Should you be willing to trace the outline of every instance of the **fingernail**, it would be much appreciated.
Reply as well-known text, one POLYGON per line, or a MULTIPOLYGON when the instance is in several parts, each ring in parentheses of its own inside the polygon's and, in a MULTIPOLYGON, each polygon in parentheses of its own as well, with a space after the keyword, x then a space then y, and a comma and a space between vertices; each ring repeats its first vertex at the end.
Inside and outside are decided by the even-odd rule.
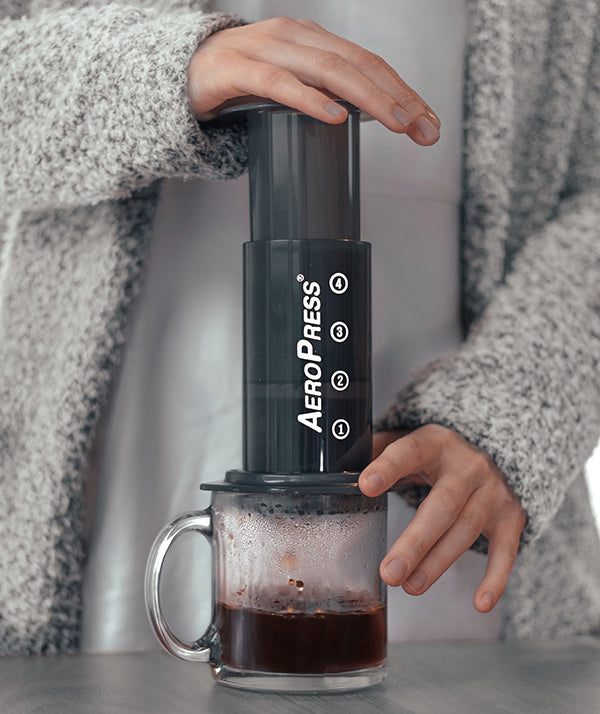
POLYGON ((385 488, 385 483, 383 477, 376 473, 370 473, 362 477, 363 486, 367 486, 369 491, 381 491, 385 488))
POLYGON ((328 113, 337 118, 341 117, 346 115, 346 111, 343 107, 338 104, 334 102, 329 102, 324 106, 328 113))
POLYGON ((406 563, 401 559, 397 558, 390 561, 385 567, 383 573, 387 582, 392 583, 397 585, 401 583, 407 573, 408 567, 406 563))
POLYGON ((414 121, 414 117, 413 117, 400 106, 396 105, 393 109, 392 112, 397 121, 403 126, 408 126, 414 121))
POLYGON ((483 609, 489 610, 492 606, 494 602, 494 596, 491 592, 487 592, 480 598, 480 604, 483 609))
POLYGON ((427 582, 427 576, 425 572, 421 570, 415 570, 411 575, 409 579, 407 580, 406 585, 416 592, 420 592, 425 586, 427 582))
POLYGON ((439 137, 439 131, 430 120, 423 116, 416 120, 416 125, 423 138, 427 141, 433 141, 439 137))
POLYGON ((439 130, 441 126, 441 123, 439 119, 435 114, 428 110, 427 109, 427 113, 430 119, 430 120, 436 127, 439 130))

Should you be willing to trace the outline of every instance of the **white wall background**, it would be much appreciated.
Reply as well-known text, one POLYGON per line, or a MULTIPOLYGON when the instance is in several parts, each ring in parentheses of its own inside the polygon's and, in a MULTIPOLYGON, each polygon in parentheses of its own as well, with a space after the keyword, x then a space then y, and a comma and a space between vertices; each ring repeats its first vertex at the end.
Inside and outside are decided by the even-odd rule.
POLYGON ((592 503, 598 526, 600 530, 600 441, 592 455, 588 461, 586 467, 586 472, 588 484, 592 498, 592 503))

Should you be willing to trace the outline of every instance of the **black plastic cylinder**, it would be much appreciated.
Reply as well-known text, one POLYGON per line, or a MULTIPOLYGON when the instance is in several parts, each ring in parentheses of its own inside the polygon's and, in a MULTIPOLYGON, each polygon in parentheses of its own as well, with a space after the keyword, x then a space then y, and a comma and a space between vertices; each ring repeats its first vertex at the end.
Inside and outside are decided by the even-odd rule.
POLYGON ((244 245, 245 318, 244 325, 244 467, 247 472, 285 474, 361 471, 371 460, 371 391, 370 245, 359 241, 310 239, 254 241, 244 245))
POLYGON ((349 114, 344 124, 332 125, 316 120, 295 110, 275 104, 260 105, 248 113, 251 240, 291 239, 332 239, 359 240, 360 227, 359 174, 359 113, 356 107, 343 102, 349 114))
POLYGON ((356 476, 372 459, 370 245, 360 241, 359 109, 343 101, 349 118, 337 126, 319 121, 293 109, 268 101, 230 108, 223 113, 231 119, 244 115, 248 128, 251 241, 244 245, 244 469, 228 472, 226 479, 229 488, 318 488, 344 492, 356 487, 356 476))

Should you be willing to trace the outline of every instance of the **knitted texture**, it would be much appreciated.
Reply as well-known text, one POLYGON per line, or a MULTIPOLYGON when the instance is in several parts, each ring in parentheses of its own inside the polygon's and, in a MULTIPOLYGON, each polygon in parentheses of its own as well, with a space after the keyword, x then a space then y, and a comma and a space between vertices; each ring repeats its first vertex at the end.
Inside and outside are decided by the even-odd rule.
POLYGON ((600 546, 582 470, 600 436, 600 193, 599 188, 600 146, 597 122, 600 110, 600 55, 593 37, 598 34, 598 2, 487 1, 470 3, 471 24, 467 54, 465 152, 465 228, 463 240, 464 314, 468 337, 461 351, 424 368, 398 396, 398 400, 378 422, 377 428, 414 428, 427 422, 439 423, 458 432, 492 458, 522 502, 528 517, 521 550, 506 598, 504 633, 511 637, 568 635, 574 632, 589 632, 600 624, 600 546))
POLYGON ((227 178, 239 174, 240 139, 213 128, 202 133, 189 108, 186 90, 186 70, 193 51, 208 34, 240 22, 231 17, 179 11, 168 13, 126 5, 111 4, 94 7, 48 11, 3 24, 0 87, 3 102, 0 117, 3 169, 0 189, 8 204, 29 209, 34 197, 37 209, 93 204, 106 199, 125 198, 160 178, 172 176, 183 178, 227 178))
POLYGON ((7 18, 0 25, 0 193, 3 212, 0 261, 0 482, 0 653, 31 653, 75 650, 78 646, 83 561, 82 472, 94 429, 121 354, 128 315, 140 285, 157 197, 157 180, 168 176, 222 178, 238 176, 245 162, 245 139, 241 131, 201 130, 189 109, 185 87, 188 62, 198 43, 216 30, 239 24, 237 19, 189 10, 199 3, 156 3, 161 11, 139 4, 78 3, 12 3, 0 2, 0 10, 7 18))

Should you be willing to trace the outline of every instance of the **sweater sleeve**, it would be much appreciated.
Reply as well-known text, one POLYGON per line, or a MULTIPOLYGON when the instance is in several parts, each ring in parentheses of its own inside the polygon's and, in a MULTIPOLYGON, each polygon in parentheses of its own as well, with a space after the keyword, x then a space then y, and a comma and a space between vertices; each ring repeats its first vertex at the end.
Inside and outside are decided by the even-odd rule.
POLYGON ((566 199, 557 217, 529 239, 517 258, 509 275, 457 354, 428 365, 399 396, 398 400, 378 422, 377 428, 413 428, 426 423, 437 423, 453 429, 490 456, 522 502, 529 518, 522 540, 535 540, 553 518, 574 478, 579 475, 600 434, 600 191, 591 191, 566 199))
POLYGON ((108 2, 105 6, 48 11, 17 20, 0 21, 0 200, 11 207, 65 207, 96 203, 105 199, 125 197, 162 177, 225 179, 239 174, 245 162, 245 139, 242 131, 199 126, 189 106, 186 89, 187 67, 194 50, 210 33, 243 23, 233 16, 176 10, 167 12, 108 2))

